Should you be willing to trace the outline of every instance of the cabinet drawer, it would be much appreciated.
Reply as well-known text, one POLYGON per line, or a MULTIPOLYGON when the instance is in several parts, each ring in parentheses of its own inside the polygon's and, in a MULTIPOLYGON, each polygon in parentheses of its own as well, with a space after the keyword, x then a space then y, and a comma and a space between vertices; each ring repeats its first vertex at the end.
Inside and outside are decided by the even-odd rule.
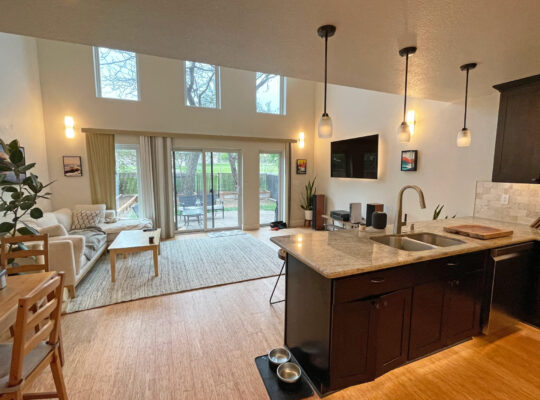
POLYGON ((438 280, 452 279, 460 276, 484 269, 486 257, 486 252, 472 253, 431 260, 419 263, 414 266, 414 284, 418 285, 438 280))
POLYGON ((382 294, 401 289, 411 287, 413 283, 413 275, 409 267, 399 267, 390 269, 372 272, 355 276, 334 280, 334 295, 333 297, 334 303, 342 303, 380 294, 382 294))

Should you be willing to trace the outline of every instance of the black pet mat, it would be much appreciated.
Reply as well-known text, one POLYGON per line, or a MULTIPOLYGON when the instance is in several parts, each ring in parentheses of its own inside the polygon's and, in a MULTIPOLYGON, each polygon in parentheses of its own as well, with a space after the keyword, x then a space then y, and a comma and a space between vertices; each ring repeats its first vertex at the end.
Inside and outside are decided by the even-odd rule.
POLYGON ((298 400, 313 396, 313 391, 306 378, 303 374, 299 382, 292 388, 288 389, 280 386, 276 373, 270 369, 269 361, 267 356, 263 355, 255 358, 255 362, 269 396, 271 400, 298 400))

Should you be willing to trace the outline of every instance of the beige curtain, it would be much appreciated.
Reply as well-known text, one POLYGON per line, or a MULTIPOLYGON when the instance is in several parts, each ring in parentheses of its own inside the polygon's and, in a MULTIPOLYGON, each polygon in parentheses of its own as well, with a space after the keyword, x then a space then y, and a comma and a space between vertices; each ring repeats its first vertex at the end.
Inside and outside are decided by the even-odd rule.
POLYGON ((115 188, 115 146, 114 135, 110 134, 95 134, 86 133, 86 144, 91 193, 92 203, 97 204, 106 204, 107 209, 116 210, 115 188))
POLYGON ((140 141, 141 169, 141 184, 142 188, 141 193, 144 213, 146 217, 152 219, 156 228, 161 228, 161 238, 173 238, 175 233, 174 198, 172 176, 172 162, 171 158, 172 146, 172 139, 169 137, 158 137, 154 136, 150 137, 141 136, 140 141))

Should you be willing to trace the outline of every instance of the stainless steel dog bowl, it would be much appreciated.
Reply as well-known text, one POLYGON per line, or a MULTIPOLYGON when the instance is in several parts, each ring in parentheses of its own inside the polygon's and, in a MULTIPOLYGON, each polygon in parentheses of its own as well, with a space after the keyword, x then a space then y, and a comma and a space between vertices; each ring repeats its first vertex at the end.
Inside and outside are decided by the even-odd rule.
POLYGON ((300 367, 296 364, 292 362, 287 362, 280 365, 277 369, 277 376, 281 382, 291 384, 296 383, 300 379, 301 375, 301 371, 300 367))
POLYGON ((276 368, 280 365, 289 361, 290 361, 291 355, 289 351, 285 348, 279 347, 281 348, 275 348, 269 351, 268 356, 269 362, 271 366, 275 369, 276 368))

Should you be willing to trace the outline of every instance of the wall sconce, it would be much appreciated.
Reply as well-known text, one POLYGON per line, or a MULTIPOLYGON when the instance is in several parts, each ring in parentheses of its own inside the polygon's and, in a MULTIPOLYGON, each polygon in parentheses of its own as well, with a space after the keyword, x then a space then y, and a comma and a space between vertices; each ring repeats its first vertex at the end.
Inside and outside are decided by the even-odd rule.
POLYGON ((415 120, 415 111, 413 110, 409 110, 408 112, 407 110, 406 121, 409 127, 410 135, 413 136, 414 134, 416 121, 415 120))
POLYGON ((304 148, 305 144, 305 136, 304 132, 300 132, 299 135, 299 143, 298 141, 299 148, 304 148))
POLYGON ((74 124, 74 118, 71 116, 65 116, 64 119, 65 131, 65 137, 71 139, 75 137, 74 124))

